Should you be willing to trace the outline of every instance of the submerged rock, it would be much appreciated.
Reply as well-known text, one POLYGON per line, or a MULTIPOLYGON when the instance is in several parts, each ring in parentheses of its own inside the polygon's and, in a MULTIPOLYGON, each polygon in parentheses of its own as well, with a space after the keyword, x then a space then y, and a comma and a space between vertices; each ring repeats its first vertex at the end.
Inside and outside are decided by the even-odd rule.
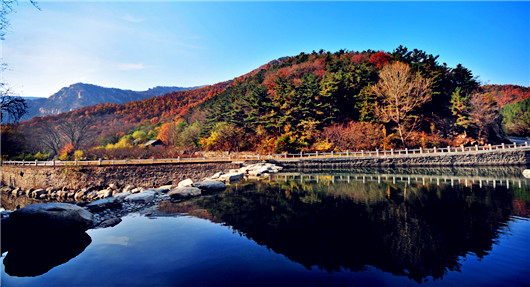
POLYGON ((105 220, 96 226, 96 228, 103 228, 112 227, 117 225, 123 220, 120 218, 115 217, 113 218, 112 218, 105 220))

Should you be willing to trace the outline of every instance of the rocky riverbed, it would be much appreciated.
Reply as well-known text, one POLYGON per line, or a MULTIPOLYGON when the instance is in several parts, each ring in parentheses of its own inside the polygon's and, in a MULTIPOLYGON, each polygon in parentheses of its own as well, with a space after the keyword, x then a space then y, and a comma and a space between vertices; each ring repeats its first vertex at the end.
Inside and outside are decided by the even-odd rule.
POLYGON ((25 190, 15 187, 5 186, 1 188, 2 204, 5 210, 1 211, 3 220, 9 217, 12 211, 33 203, 61 202, 73 204, 82 207, 93 214, 94 221, 92 228, 108 227, 118 224, 123 216, 135 212, 151 212, 149 208, 161 202, 173 200, 185 200, 197 196, 210 194, 224 190, 227 184, 239 181, 245 178, 254 178, 258 179, 280 171, 283 167, 270 163, 262 162, 245 166, 239 169, 234 169, 227 172, 218 172, 200 181, 194 182, 190 179, 186 179, 175 184, 153 187, 127 185, 122 187, 112 183, 106 188, 88 187, 78 190, 69 190, 62 188, 33 188, 25 190))

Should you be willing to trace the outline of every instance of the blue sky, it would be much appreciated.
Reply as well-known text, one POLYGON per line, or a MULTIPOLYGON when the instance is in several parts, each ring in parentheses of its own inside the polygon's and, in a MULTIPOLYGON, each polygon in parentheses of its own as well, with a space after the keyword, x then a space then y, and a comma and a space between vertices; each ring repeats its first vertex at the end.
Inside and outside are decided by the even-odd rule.
POLYGON ((157 85, 174 86, 193 86, 217 83, 242 75, 276 58, 322 49, 333 52, 341 49, 360 51, 368 49, 391 51, 401 44, 411 49, 417 48, 440 57, 439 61, 453 67, 460 63, 472 70, 482 83, 530 85, 530 6, 527 2, 205 2, 73 1, 38 1, 41 12, 22 0, 13 14, 8 15, 12 27, 2 42, 2 56, 10 68, 2 74, 3 79, 23 96, 48 97, 63 87, 78 82, 135 90, 143 90, 157 85))

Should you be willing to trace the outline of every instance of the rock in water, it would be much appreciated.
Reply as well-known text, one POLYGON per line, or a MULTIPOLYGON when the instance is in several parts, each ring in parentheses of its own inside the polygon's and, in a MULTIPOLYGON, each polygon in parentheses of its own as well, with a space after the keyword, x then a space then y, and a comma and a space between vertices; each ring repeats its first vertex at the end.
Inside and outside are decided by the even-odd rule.
POLYGON ((184 180, 178 183, 178 187, 188 187, 192 186, 193 182, 194 181, 189 178, 184 180))
POLYGON ((154 199, 155 191, 151 190, 147 190, 139 193, 133 194, 132 194, 124 198, 125 201, 140 202, 146 203, 151 201, 154 199))
POLYGON ((189 197, 201 195, 201 191, 199 188, 193 187, 178 187, 169 192, 168 195, 172 198, 176 198, 176 199, 189 197))
POLYGON ((243 179, 244 174, 242 172, 238 172, 236 173, 232 173, 224 174, 219 177, 219 179, 223 179, 228 181, 229 182, 238 181, 242 179, 243 179))
POLYGON ((201 181, 192 184, 192 187, 195 187, 200 189, 203 191, 216 191, 221 190, 226 188, 226 186, 223 182, 219 181, 201 181))
POLYGON ((58 229, 67 229, 80 230, 84 231, 94 225, 94 219, 92 213, 83 208, 76 205, 65 203, 43 203, 39 204, 33 204, 17 210, 10 215, 7 222, 11 228, 15 228, 18 230, 24 230, 28 231, 37 230, 51 232, 58 229))
POLYGON ((101 199, 90 203, 86 205, 86 208, 92 212, 96 212, 107 209, 117 208, 121 207, 121 203, 113 197, 108 197, 110 198, 101 199))
POLYGON ((209 178, 213 179, 216 179, 220 177, 220 176, 224 174, 223 172, 219 172, 215 174, 211 177, 209 178))

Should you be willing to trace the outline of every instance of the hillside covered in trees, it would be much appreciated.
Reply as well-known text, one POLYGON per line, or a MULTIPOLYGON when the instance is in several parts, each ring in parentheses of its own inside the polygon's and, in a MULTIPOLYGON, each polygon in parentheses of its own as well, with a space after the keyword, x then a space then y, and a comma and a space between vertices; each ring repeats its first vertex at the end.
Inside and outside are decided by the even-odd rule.
POLYGON ((20 123, 16 130, 11 126, 3 127, 3 134, 8 134, 7 139, 27 143, 5 153, 2 143, 3 154, 11 157, 21 152, 37 153, 72 159, 77 149, 77 157, 107 158, 157 156, 169 156, 202 150, 219 151, 252 151, 261 153, 338 150, 361 150, 495 143, 505 141, 498 102, 507 103, 526 96, 517 94, 508 101, 495 93, 495 86, 480 87, 471 71, 460 65, 453 67, 438 63, 438 57, 419 50, 410 50, 401 46, 391 52, 375 51, 351 52, 343 50, 334 53, 322 51, 278 59, 236 79, 190 91, 175 92, 159 97, 123 104, 102 104, 52 116, 43 117, 20 123), (167 145, 156 152, 141 147, 141 143, 158 137, 167 145))

